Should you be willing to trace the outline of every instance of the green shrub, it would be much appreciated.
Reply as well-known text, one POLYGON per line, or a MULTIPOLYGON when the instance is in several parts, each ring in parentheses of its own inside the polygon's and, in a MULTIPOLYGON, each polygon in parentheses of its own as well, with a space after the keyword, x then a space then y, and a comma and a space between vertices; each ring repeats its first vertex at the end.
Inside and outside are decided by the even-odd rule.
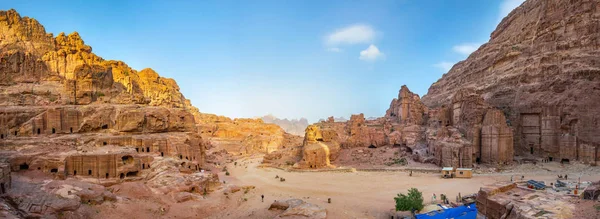
POLYGON ((415 188, 412 188, 408 190, 408 195, 405 195, 401 193, 397 195, 394 199, 396 203, 396 211, 410 211, 414 209, 414 210, 418 211, 424 208, 422 193, 415 188))
POLYGON ((230 174, 227 170, 225 174, 227 176, 229 176, 230 174))

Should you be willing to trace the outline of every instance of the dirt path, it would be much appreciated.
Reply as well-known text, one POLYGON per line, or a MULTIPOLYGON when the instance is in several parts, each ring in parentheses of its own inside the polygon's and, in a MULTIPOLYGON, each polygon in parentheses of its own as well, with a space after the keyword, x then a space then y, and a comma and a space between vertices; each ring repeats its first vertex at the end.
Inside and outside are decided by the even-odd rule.
MULTIPOLYGON (((221 218, 226 215, 231 218, 246 217, 254 218, 271 217, 278 213, 266 210, 274 200, 293 198, 298 198, 327 208, 329 218, 389 218, 389 213, 394 207, 393 198, 400 192, 404 193, 413 186, 421 191, 426 202, 430 202, 433 193, 437 194, 439 200, 439 194, 443 193, 452 199, 460 192, 462 195, 476 193, 481 186, 499 181, 509 181, 511 173, 476 175, 471 179, 441 179, 438 174, 414 173, 410 178, 406 172, 289 172, 271 168, 258 168, 262 158, 254 158, 246 160, 238 160, 238 166, 228 165, 231 176, 219 175, 220 179, 236 185, 252 185, 257 187, 247 194, 242 195, 248 200, 239 202, 239 206, 228 206, 225 211, 210 217, 214 218, 221 218), (286 182, 281 182, 274 177, 278 176, 286 178, 286 182), (260 194, 265 194, 264 203, 260 201, 260 194), (332 198, 332 204, 327 203, 328 198, 332 198)), ((543 180, 549 182, 554 180, 559 172, 550 171, 546 173, 538 173, 527 175, 525 179, 543 180)), ((600 175, 583 174, 582 180, 600 180, 600 175)), ((581 174, 571 174, 575 176, 581 174)))

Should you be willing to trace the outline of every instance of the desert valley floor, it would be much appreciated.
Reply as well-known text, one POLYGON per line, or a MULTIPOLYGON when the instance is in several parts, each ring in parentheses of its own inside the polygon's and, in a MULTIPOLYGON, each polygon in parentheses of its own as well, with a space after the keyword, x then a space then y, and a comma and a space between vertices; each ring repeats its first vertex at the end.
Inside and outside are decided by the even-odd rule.
MULTIPOLYGON (((269 167, 260 167, 262 157, 240 159, 227 165, 231 176, 226 176, 224 172, 219 173, 219 178, 226 182, 223 189, 205 196, 197 195, 197 200, 180 203, 174 203, 170 197, 154 196, 142 182, 129 182, 120 184, 113 187, 120 200, 118 203, 108 202, 93 207, 98 212, 93 214, 95 218, 195 218, 207 216, 207 218, 272 218, 283 212, 279 210, 267 210, 273 201, 296 198, 325 207, 328 213, 328 218, 390 218, 394 208, 393 198, 398 192, 403 192, 412 187, 416 187, 423 192, 425 203, 431 202, 432 193, 445 194, 449 197, 477 193, 480 187, 500 181, 510 181, 511 175, 516 179, 524 175, 526 180, 532 179, 549 182, 555 180, 559 174, 569 173, 572 180, 581 177, 581 181, 600 181, 600 168, 593 168, 586 165, 574 164, 564 166, 558 163, 516 165, 510 172, 476 174, 472 179, 442 179, 439 173, 429 173, 414 171, 412 178, 405 169, 391 169, 387 171, 372 171, 338 172, 327 171, 291 172, 269 167), (246 185, 254 188, 244 193, 246 185), (243 189, 234 193, 230 187, 243 189), (274 177, 284 177, 286 181, 282 182, 274 177), (265 195, 264 202, 261 202, 261 195, 265 195), (332 198, 332 203, 327 203, 328 198, 332 198)), ((571 214, 578 212, 565 212, 571 214)))

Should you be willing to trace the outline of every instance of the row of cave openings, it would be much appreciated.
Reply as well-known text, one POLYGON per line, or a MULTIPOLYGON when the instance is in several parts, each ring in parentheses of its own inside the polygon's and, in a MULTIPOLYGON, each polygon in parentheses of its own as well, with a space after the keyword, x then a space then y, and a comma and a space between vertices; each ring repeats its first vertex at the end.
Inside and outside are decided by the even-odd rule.
MULTIPOLYGON (((124 173, 120 173, 120 178, 123 179, 126 177, 134 177, 138 176, 139 172, 137 171, 129 171, 131 172, 124 173)), ((19 169, 22 170, 29 170, 29 166, 27 163, 23 163, 19 165, 19 169)), ((58 174, 58 169, 56 168, 52 168, 51 170, 50 168, 50 173, 56 174, 57 172, 58 174)), ((87 176, 91 176, 93 175, 93 171, 92 170, 88 170, 87 176)), ((150 168, 150 165, 148 164, 141 164, 143 165, 142 168, 150 168)), ((73 172, 73 176, 77 176, 77 170, 74 170, 73 172)), ((105 178, 108 179, 109 177, 109 173, 105 173, 105 178)), ((131 157, 129 156, 124 156, 125 157, 122 159, 126 160, 130 158, 124 158, 127 157, 131 157)), ((38 167, 38 170, 41 170, 41 167, 38 167)))

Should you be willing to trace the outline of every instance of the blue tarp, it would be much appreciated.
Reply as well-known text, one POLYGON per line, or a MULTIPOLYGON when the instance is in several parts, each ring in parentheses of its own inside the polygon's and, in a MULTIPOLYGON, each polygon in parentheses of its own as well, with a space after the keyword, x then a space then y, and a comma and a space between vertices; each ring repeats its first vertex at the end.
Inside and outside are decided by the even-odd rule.
POLYGON ((447 219, 451 218, 456 219, 476 219, 477 215, 477 209, 475 203, 472 204, 467 206, 461 206, 453 208, 445 209, 437 211, 433 211, 428 213, 422 214, 418 214, 416 215, 416 219, 447 219))
POLYGON ((534 188, 539 190, 544 189, 546 188, 545 183, 542 181, 529 180, 528 182, 527 180, 528 185, 532 185, 534 188))

